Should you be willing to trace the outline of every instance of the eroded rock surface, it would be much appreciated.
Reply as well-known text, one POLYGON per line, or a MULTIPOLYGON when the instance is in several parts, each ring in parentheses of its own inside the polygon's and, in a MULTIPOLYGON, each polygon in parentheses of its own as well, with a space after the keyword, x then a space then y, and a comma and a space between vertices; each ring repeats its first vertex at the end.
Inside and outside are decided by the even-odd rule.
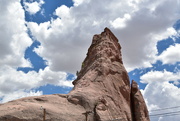
POLYGON ((16 100, 3 104, 0 107, 0 121, 43 121, 43 118, 44 114, 43 109, 46 109, 46 121, 82 121, 86 118, 81 114, 85 112, 85 110, 82 106, 78 105, 75 105, 67 101, 67 95, 61 95, 55 94, 57 95, 46 95, 35 97, 29 97, 16 100))
MULTIPOLYGON (((107 27, 102 33, 98 35, 94 35, 92 43, 88 51, 87 56, 82 64, 82 69, 78 74, 78 78, 73 82, 74 86, 73 90, 69 93, 68 100, 72 102, 71 99, 78 100, 80 105, 81 105, 88 111, 92 111, 92 114, 87 117, 92 120, 94 117, 96 121, 102 120, 102 121, 114 119, 121 119, 129 121, 131 120, 130 96, 130 84, 129 80, 128 75, 123 65, 122 61, 121 50, 120 52, 121 47, 118 40, 110 30, 107 27)), ((78 102, 75 100, 75 104, 78 102)))
POLYGON ((43 117, 43 111, 39 109, 41 106, 46 109, 46 121, 105 121, 109 121, 117 119, 121 121, 149 121, 148 112, 143 98, 137 86, 133 80, 132 85, 132 89, 131 91, 129 78, 127 73, 123 65, 121 53, 121 47, 117 39, 111 31, 107 28, 105 28, 104 32, 98 35, 94 35, 92 43, 88 51, 87 56, 83 62, 80 72, 77 73, 77 79, 73 81, 74 87, 70 93, 66 95, 47 95, 35 97, 30 97, 17 100, 13 101, 0 105, 0 121, 42 121, 43 117), (142 119, 137 114, 142 113, 142 119), (138 109, 136 107, 138 103, 138 109))

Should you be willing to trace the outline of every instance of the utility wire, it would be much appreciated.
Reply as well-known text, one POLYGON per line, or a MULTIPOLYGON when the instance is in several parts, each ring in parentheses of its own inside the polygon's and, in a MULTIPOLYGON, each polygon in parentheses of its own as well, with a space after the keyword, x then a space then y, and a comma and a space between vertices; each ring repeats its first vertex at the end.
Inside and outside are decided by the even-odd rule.
POLYGON ((175 116, 179 115, 180 117, 180 114, 176 113, 178 114, 174 113, 176 114, 171 114, 158 116, 152 116, 151 118, 164 117, 171 116, 175 116))
POLYGON ((153 110, 150 111, 156 111, 165 110, 177 108, 180 108, 180 106, 175 106, 173 107, 161 108, 153 110))
POLYGON ((151 117, 151 118, 157 118, 157 117, 167 117, 167 116, 180 116, 180 111, 174 111, 174 112, 167 112, 167 110, 169 110, 169 109, 177 109, 177 108, 180 108, 180 106, 168 107, 167 108, 160 108, 160 109, 151 110, 152 112, 151 111, 149 117, 151 117), (166 112, 163 113, 153 114, 154 112, 159 112, 160 111, 166 110, 166 112), (153 113, 152 113, 153 112, 153 113))
POLYGON ((176 112, 172 112, 162 113, 150 115, 148 116, 153 116, 164 115, 169 114, 180 113, 180 111, 174 111, 176 112))

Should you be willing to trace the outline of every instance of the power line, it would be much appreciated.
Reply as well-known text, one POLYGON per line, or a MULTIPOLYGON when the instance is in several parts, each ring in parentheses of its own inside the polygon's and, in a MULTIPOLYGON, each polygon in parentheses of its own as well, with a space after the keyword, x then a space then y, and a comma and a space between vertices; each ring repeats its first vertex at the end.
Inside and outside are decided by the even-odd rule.
MULTIPOLYGON (((166 115, 175 114, 180 113, 180 111, 176 111, 174 112, 170 112, 162 113, 150 115, 148 115, 152 117, 153 116, 157 116, 166 115)), ((179 115, 180 115, 180 114, 179 114, 179 115)))
POLYGON ((171 114, 158 116, 152 116, 151 118, 163 117, 172 116, 180 115, 180 114, 178 114, 174 113, 176 114, 171 114))
POLYGON ((180 108, 180 106, 175 106, 173 107, 161 108, 153 110, 150 111, 156 111, 165 110, 169 109, 180 108))

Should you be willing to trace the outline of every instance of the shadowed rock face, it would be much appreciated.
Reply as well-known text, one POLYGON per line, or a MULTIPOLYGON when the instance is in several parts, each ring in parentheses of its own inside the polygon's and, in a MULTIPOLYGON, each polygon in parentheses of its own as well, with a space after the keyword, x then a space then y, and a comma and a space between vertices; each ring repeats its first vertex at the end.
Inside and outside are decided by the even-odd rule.
POLYGON ((133 121, 150 121, 147 108, 145 102, 141 93, 139 89, 138 90, 138 86, 137 83, 133 80, 132 79, 131 90, 131 97, 132 111, 133 121))
POLYGON ((81 121, 85 120, 92 121, 108 121, 116 119, 123 121, 149 121, 148 112, 143 98, 138 88, 137 83, 133 81, 130 89, 130 84, 128 75, 123 65, 121 53, 121 47, 117 39, 111 31, 107 28, 105 28, 104 32, 98 35, 94 35, 92 43, 88 51, 87 56, 83 62, 80 72, 77 73, 77 79, 73 81, 74 87, 70 93, 66 95, 47 95, 35 97, 30 97, 17 100, 13 101, 0 105, 0 121, 42 121, 43 117, 43 111, 39 109, 41 106, 46 109, 46 121, 81 121))

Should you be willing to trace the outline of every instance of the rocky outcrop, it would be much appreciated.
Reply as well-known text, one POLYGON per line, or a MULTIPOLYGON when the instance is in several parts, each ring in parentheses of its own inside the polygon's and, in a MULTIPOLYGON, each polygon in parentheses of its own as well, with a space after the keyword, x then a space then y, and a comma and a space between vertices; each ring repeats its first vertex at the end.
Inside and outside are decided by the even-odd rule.
POLYGON ((132 113, 133 121, 150 121, 147 108, 145 102, 141 93, 139 89, 138 88, 138 84, 133 80, 132 79, 131 90, 131 99, 132 109, 132 113))
POLYGON ((85 116, 81 114, 85 112, 85 109, 80 105, 75 105, 67 101, 67 95, 61 95, 55 94, 57 95, 46 95, 35 97, 29 97, 16 100, 0 105, 0 121, 43 121, 44 115, 44 109, 46 109, 45 114, 45 121, 83 121, 85 118, 85 116))
POLYGON ((79 121, 83 120, 88 121, 109 121, 113 120, 130 121, 149 121, 147 109, 145 103, 141 94, 135 82, 132 82, 132 86, 130 89, 130 83, 128 75, 123 65, 121 53, 121 47, 117 39, 111 31, 107 28, 105 28, 104 32, 98 35, 94 35, 92 43, 88 51, 87 56, 84 61, 83 60, 81 70, 77 74, 77 79, 73 81, 74 87, 70 93, 66 95, 47 95, 35 97, 30 97, 17 100, 0 105, 0 120, 5 121, 42 121, 43 117, 45 117, 47 121, 79 121), (44 114, 44 110, 40 110, 40 107, 46 109, 44 114))
POLYGON ((104 32, 98 35, 94 35, 92 43, 88 51, 87 56, 83 62, 81 70, 78 74, 77 79, 73 82, 74 86, 73 90, 68 94, 68 100, 73 103, 82 105, 87 111, 93 112, 87 116, 91 120, 101 121, 116 119, 125 119, 128 121, 130 121, 132 117, 131 118, 130 97, 130 84, 128 75, 123 65, 122 61, 121 50, 120 52, 121 47, 117 39, 111 31, 107 28, 105 28, 104 32))

